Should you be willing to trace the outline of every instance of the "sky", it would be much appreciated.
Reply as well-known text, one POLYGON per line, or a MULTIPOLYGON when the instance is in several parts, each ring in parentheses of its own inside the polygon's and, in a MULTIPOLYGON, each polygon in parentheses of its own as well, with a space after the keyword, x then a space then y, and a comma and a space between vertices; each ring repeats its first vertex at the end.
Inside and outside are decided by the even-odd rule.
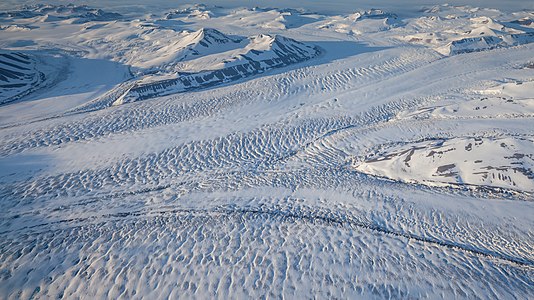
POLYGON ((185 4, 201 3, 214 5, 218 5, 231 8, 236 7, 256 7, 303 8, 310 11, 328 14, 346 14, 363 9, 377 8, 386 10, 390 12, 394 12, 402 16, 409 16, 417 12, 422 8, 444 3, 448 3, 452 5, 467 5, 477 7, 495 8, 507 12, 526 10, 534 10, 534 1, 530 0, 455 0, 447 1, 425 0, 387 0, 383 1, 375 0, 339 0, 335 1, 315 0, 302 0, 298 1, 280 0, 200 0, 199 2, 189 1, 147 0, 92 0, 88 1, 76 0, 67 1, 63 0, 38 1, 32 0, 0 0, 0 10, 9 10, 17 8, 23 4, 45 3, 62 4, 72 3, 79 4, 85 4, 90 6, 104 8, 124 13, 157 13, 166 10, 179 7, 185 4))

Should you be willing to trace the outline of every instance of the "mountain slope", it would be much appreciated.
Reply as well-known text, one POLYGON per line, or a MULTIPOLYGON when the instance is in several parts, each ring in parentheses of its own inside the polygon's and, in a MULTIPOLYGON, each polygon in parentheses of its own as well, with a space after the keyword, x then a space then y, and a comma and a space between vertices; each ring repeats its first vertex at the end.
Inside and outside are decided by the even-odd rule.
POLYGON ((319 54, 318 48, 282 36, 258 35, 250 38, 249 43, 245 48, 199 59, 191 62, 183 68, 188 72, 180 72, 176 78, 162 79, 158 76, 153 76, 145 78, 119 99, 115 104, 134 101, 196 89, 205 88, 258 74, 273 69, 283 67, 311 59, 319 54))
POLYGON ((427 141, 395 147, 387 150, 382 154, 357 165, 356 169, 365 173, 407 182, 422 183, 435 186, 452 185, 467 185, 518 190, 534 192, 534 154, 534 140, 522 138, 501 138, 497 139, 479 138, 456 138, 448 140, 427 141))
POLYGON ((0 104, 10 102, 30 93, 38 87, 44 80, 44 74, 38 71, 36 65, 36 61, 34 57, 19 52, 7 51, 0 51, 0 104))
POLYGON ((154 56, 155 58, 147 62, 147 64, 154 65, 159 65, 159 62, 165 62, 169 65, 174 65, 179 62, 189 60, 216 53, 230 50, 238 48, 243 39, 239 37, 229 37, 217 30, 207 28, 203 28, 193 32, 187 32, 180 38, 175 41, 170 41, 163 47, 154 52, 154 56))

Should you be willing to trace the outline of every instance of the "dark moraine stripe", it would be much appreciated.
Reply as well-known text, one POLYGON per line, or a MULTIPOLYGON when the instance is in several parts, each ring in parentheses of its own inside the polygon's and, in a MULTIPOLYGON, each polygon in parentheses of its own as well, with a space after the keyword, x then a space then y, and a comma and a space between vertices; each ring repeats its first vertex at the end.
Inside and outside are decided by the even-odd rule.
POLYGON ((24 76, 26 74, 10 70, 5 69, 0 67, 0 75, 3 75, 10 78, 15 79, 19 79, 19 78, 24 76))
POLYGON ((30 70, 30 69, 23 67, 22 66, 10 63, 4 60, 0 60, 0 63, 17 69, 20 70, 30 70))
POLYGON ((26 60, 23 60, 12 55, 4 53, 0 53, 0 56, 3 56, 14 61, 15 61, 25 64, 30 64, 30 62, 26 60))
POLYGON ((0 88, 17 88, 26 86, 28 84, 23 83, 20 83, 16 84, 12 84, 0 85, 0 88))

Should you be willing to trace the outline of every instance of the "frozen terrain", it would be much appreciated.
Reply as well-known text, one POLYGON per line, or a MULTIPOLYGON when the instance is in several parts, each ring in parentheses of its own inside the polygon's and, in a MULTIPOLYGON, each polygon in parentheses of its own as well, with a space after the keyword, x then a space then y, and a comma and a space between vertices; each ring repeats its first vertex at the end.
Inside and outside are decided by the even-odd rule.
POLYGON ((423 298, 534 299, 534 18, 532 4, 516 10, 453 5, 421 6, 409 14, 393 5, 382 8, 344 6, 344 13, 308 9, 220 6, 198 4, 137 11, 121 8, 120 2, 102 8, 73 4, 2 5, 0 13, 0 299, 103 298, 280 298, 419 299, 423 298))

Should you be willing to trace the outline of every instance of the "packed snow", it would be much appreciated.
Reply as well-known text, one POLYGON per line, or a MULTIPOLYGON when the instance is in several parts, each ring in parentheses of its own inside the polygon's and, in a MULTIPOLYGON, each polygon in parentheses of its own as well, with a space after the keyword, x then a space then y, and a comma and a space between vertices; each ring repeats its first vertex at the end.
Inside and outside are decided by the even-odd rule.
POLYGON ((399 180, 414 182, 421 182, 431 185, 438 185, 445 183, 460 185, 471 185, 525 190, 530 192, 534 191, 534 170, 533 140, 525 139, 503 138, 492 139, 484 138, 459 138, 452 140, 443 140, 420 142, 396 149, 391 153, 368 160, 364 163, 357 166, 358 170, 371 174, 383 176, 399 180))
POLYGON ((127 7, 120 1, 91 6, 75 4, 37 4, 27 1, 0 4, 0 143, 0 299, 69 298, 309 298, 420 299, 425 298, 534 299, 534 13, 532 5, 495 8, 458 5, 417 6, 409 13, 397 3, 373 9, 369 4, 304 8, 199 4, 170 7, 168 3, 127 7))

